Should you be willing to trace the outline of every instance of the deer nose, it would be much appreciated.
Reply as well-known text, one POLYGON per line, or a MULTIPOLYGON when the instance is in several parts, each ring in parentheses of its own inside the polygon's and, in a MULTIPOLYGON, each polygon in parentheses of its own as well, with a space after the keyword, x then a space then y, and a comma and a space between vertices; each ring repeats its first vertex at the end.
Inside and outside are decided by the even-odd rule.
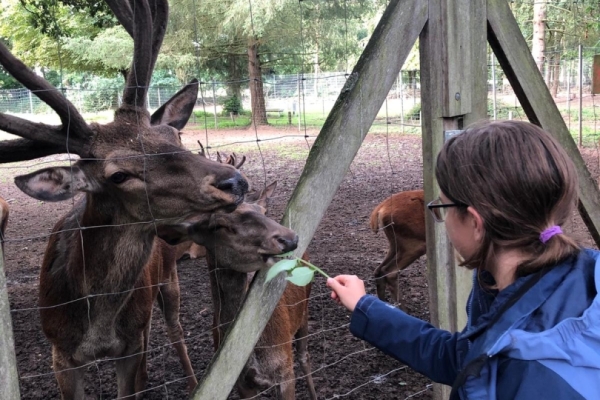
POLYGON ((235 171, 235 175, 231 178, 219 182, 214 186, 219 190, 233 194, 236 198, 236 205, 239 205, 243 200, 245 195, 248 190, 248 183, 241 174, 237 171, 235 171))
POLYGON ((294 237, 292 238, 277 235, 275 238, 278 243, 281 247, 282 253, 286 253, 292 251, 296 249, 298 245, 298 239, 299 241, 298 235, 294 235, 294 237))

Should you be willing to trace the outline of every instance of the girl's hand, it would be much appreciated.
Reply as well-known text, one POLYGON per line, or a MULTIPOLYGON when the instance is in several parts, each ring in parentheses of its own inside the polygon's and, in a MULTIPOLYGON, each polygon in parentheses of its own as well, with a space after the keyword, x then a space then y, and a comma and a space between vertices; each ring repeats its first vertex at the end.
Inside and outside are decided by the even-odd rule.
POLYGON ((362 297, 366 294, 364 282, 355 275, 341 275, 327 279, 327 284, 333 291, 331 294, 332 299, 345 306, 351 313, 360 299, 362 297))

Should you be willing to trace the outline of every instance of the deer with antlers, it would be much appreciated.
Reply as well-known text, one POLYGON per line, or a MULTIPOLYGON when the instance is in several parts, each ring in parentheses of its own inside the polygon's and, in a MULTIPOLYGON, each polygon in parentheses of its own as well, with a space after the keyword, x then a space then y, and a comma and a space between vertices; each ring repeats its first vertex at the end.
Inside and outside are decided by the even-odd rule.
MULTIPOLYGON (((175 246, 176 258, 177 260, 186 259, 194 259, 206 256, 206 252, 204 247, 195 243, 191 239, 180 243, 175 246)), ((227 156, 223 153, 217 152, 217 162, 220 163, 230 165, 238 170, 242 167, 246 160, 246 156, 242 156, 240 160, 234 152, 227 156)), ((204 158, 206 155, 204 148, 201 142, 198 140, 199 149, 198 154, 204 158)), ((241 175, 249 182, 244 174, 241 175)), ((247 191, 251 190, 250 185, 247 191)))
MULTIPOLYGON (((0 62, 7 71, 57 112, 63 124, 59 126, 51 126, 0 113, 0 129, 22 138, 0 143, 0 162, 22 161, 58 153, 79 154, 80 160, 67 167, 48 168, 15 178, 16 185, 29 196, 46 201, 62 201, 81 193, 83 197, 75 203, 73 209, 55 225, 46 249, 40 273, 39 300, 42 329, 52 345, 52 362, 62 397, 66 399, 83 399, 85 366, 103 357, 116 359, 118 397, 129 397, 144 389, 147 380, 146 355, 153 302, 160 292, 164 307, 176 307, 168 302, 173 294, 168 291, 175 286, 161 283, 176 279, 174 259, 168 247, 157 235, 161 227, 186 221, 209 219, 211 214, 232 211, 241 203, 247 190, 247 182, 234 167, 212 161, 191 153, 181 146, 179 131, 188 121, 197 97, 198 83, 194 81, 182 89, 151 115, 145 107, 149 82, 167 26, 168 2, 159 0, 107 0, 108 5, 134 41, 134 54, 121 105, 115 112, 114 121, 105 125, 87 124, 72 104, 58 91, 16 58, 0 42, 0 62)), ((196 384, 182 340, 179 320, 167 322, 171 340, 178 343, 190 388, 196 384)))
POLYGON ((384 301, 386 288, 390 290, 392 298, 395 302, 400 302, 397 280, 398 271, 402 270, 426 253, 426 240, 424 190, 397 192, 381 202, 372 212, 370 218, 370 227, 376 233, 382 229, 388 241, 388 251, 386 257, 376 269, 374 275, 376 282, 377 296, 384 301))
MULTIPOLYGON (((276 187, 275 182, 254 194, 247 195, 244 203, 232 213, 213 215, 208 223, 184 224, 164 228, 170 232, 163 235, 174 243, 183 240, 192 240, 205 249, 210 279, 213 304, 213 338, 215 350, 217 350, 243 302, 247 292, 250 273, 272 265, 275 261, 273 256, 291 251, 297 247, 298 237, 294 232, 265 216, 267 201, 272 195, 276 187)), ((241 398, 256 398, 262 392, 275 386, 278 399, 295 400, 295 383, 293 342, 296 341, 296 353, 308 387, 310 399, 317 399, 311 372, 308 349, 308 300, 310 296, 310 285, 303 287, 288 284, 283 294, 236 383, 236 388, 241 398)))

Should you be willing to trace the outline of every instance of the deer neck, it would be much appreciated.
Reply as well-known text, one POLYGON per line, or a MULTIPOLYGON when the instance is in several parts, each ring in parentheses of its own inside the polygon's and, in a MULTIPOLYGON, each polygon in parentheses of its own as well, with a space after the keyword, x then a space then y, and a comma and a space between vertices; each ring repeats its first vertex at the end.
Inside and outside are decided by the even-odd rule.
POLYGON ((110 292, 127 291, 134 286, 149 258, 154 238, 154 230, 147 224, 137 224, 130 221, 119 212, 102 205, 102 200, 88 195, 74 209, 65 219, 62 229, 72 233, 68 236, 59 238, 59 244, 68 255, 65 261, 65 265, 71 276, 81 284, 82 295, 96 294, 110 292))
MULTIPOLYGON (((213 253, 207 249, 206 257, 209 273, 211 288, 211 295, 213 300, 214 310, 214 327, 217 331, 217 337, 222 339, 224 334, 228 329, 235 317, 244 300, 248 287, 248 274, 243 272, 239 272, 227 267, 220 267, 213 253)), ((215 347, 219 347, 219 339, 216 339, 215 347)))

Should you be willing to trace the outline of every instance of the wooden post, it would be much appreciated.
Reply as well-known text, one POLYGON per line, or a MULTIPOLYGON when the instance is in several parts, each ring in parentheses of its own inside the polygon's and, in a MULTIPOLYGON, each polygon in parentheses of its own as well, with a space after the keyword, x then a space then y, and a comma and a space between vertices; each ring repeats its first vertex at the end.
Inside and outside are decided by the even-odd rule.
POLYGON ((218 129, 218 122, 217 111, 216 92, 216 84, 214 78, 212 81, 213 99, 214 119, 214 125, 215 123, 214 129, 218 129))
POLYGON ((579 211, 596 244, 600 246, 600 193, 596 184, 592 178, 580 153, 537 67, 525 40, 519 32, 518 24, 505 0, 488 0, 487 14, 489 27, 488 32, 488 40, 530 121, 540 126, 551 134, 559 141, 575 164, 579 178, 579 211))
MULTIPOLYGON (((300 239, 295 255, 301 255, 306 249, 347 170, 392 86, 394 81, 427 19, 428 3, 421 0, 391 0, 362 55, 348 79, 314 144, 311 149, 303 172, 288 204, 282 224, 289 226, 297 232, 300 239)), ((192 395, 192 399, 226 399, 284 290, 286 281, 282 275, 265 285, 266 270, 262 270, 256 275, 243 306, 217 354, 207 371, 204 378, 192 395)))
POLYGON ((2 399, 11 400, 16 400, 20 399, 19 382, 19 378, 15 353, 10 307, 7 289, 7 283, 4 268, 4 256, 2 248, 0 246, 0 386, 2 394, 2 399))
MULTIPOLYGON (((444 132, 462 130, 465 125, 487 117, 487 57, 485 0, 430 0, 429 5, 429 22, 420 36, 423 146, 423 178, 426 203, 440 196, 439 189, 434 175, 435 159, 444 142, 444 132)), ((427 258, 431 322, 440 328, 452 331, 462 330, 466 324, 467 318, 465 307, 471 288, 471 271, 456 266, 454 252, 446 233, 444 224, 435 223, 428 211, 426 215, 427 237, 427 258)), ((433 399, 448 399, 450 392, 450 387, 435 384, 433 399)))

